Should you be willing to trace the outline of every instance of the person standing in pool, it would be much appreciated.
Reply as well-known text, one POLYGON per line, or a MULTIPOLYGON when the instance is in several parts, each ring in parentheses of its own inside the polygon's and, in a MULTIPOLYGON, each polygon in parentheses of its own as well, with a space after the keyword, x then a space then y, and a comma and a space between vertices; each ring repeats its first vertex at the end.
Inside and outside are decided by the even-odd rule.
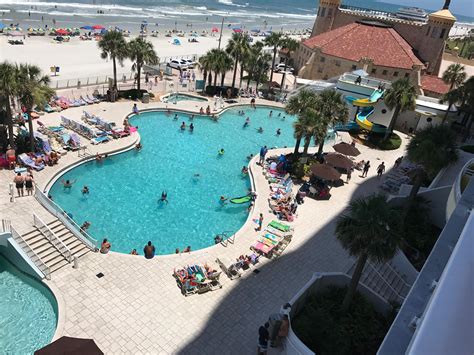
POLYGON ((81 191, 83 195, 88 194, 89 194, 90 191, 89 190, 88 186, 84 185, 83 189, 81 191))
POLYGON ((65 188, 69 189, 72 188, 73 184, 77 181, 76 180, 70 181, 72 180, 67 180, 61 179, 61 183, 62 183, 64 188, 67 189, 65 188))
POLYGON ((272 117, 273 113, 272 109, 271 111, 270 109, 269 116, 270 117, 272 117))
POLYGON ((165 191, 163 191, 161 195, 161 197, 159 201, 163 203, 166 202, 168 204, 167 196, 167 192, 165 191))
POLYGON ((178 115, 176 114, 175 113, 174 120, 178 120, 178 115))
POLYGON ((244 128, 250 125, 250 119, 251 118, 247 117, 243 126, 244 128))
POLYGON ((192 122, 189 127, 190 132, 193 132, 194 128, 194 126, 192 122))
POLYGON ((227 199, 226 197, 222 195, 221 197, 220 195, 219 203, 222 205, 220 206, 224 206, 226 203, 227 199))
POLYGON ((183 132, 186 128, 186 125, 184 121, 183 121, 180 128, 183 132))
POLYGON ((279 136, 281 135, 281 130, 279 127, 276 132, 276 135, 279 136))

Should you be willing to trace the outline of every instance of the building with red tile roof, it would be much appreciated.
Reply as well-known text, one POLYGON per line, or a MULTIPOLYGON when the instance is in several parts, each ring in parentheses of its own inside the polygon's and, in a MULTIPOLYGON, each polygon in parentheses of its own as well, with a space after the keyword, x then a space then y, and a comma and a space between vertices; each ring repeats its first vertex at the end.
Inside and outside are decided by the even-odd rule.
POLYGON ((450 87, 448 83, 447 85, 441 78, 431 75, 423 75, 421 78, 421 88, 423 91, 423 95, 427 96, 439 98, 448 92, 450 87))

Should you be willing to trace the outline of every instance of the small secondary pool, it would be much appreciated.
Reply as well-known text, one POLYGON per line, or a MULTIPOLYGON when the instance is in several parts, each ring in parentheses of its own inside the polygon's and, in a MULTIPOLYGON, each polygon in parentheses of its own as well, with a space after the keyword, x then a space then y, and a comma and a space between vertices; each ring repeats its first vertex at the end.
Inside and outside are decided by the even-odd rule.
POLYGON ((209 101, 205 98, 200 97, 192 95, 182 94, 168 94, 162 98, 162 101, 165 102, 171 103, 185 101, 194 101, 203 102, 207 102, 209 101))
POLYGON ((32 354, 36 351, 49 343, 54 335, 57 324, 57 304, 55 299, 50 290, 39 281, 21 272, 14 266, 0 253, 0 353, 5 354, 32 354))
POLYGON ((88 233, 100 241, 106 236, 111 243, 113 251, 128 253, 135 248, 141 255, 148 240, 152 241, 158 254, 174 253, 176 248, 183 250, 187 245, 196 250, 213 245, 215 235, 224 232, 234 233, 243 225, 248 215, 248 204, 227 204, 221 207, 219 200, 221 195, 231 198, 246 195, 250 186, 250 178, 241 174, 242 167, 248 164, 247 155, 258 154, 261 146, 275 147, 294 146, 293 127, 294 117, 289 116, 283 111, 273 108, 273 116, 269 117, 270 109, 264 108, 251 109, 249 105, 225 111, 216 123, 207 117, 196 116, 192 122, 188 114, 178 112, 178 119, 174 120, 175 111, 169 116, 164 112, 146 112, 131 118, 131 123, 139 127, 143 148, 140 152, 132 151, 109 157, 102 164, 92 161, 81 165, 65 173, 60 179, 77 180, 71 190, 64 189, 60 181, 54 183, 49 193, 64 210, 71 214, 79 226, 85 221, 92 223, 88 233), (182 122, 188 126, 193 122, 194 132, 179 130, 182 122), (167 191, 169 204, 159 202, 162 191, 167 191), (81 189, 86 184, 91 192, 82 196, 81 189), (248 115, 251 121, 249 127, 242 127, 248 115), (217 153, 222 148, 226 151, 222 156, 217 153), (237 114, 243 107, 245 116, 237 114), (258 127, 263 127, 263 133, 258 133, 258 127), (281 135, 276 134, 277 129, 281 129, 281 135))

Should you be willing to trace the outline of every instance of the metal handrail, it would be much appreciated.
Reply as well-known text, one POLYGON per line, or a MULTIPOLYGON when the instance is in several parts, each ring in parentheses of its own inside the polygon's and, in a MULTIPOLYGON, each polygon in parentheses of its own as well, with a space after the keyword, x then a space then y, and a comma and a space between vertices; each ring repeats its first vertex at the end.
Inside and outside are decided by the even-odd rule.
POLYGON ((68 247, 64 243, 49 227, 45 222, 41 220, 41 218, 34 213, 33 215, 34 221, 34 225, 55 247, 65 258, 69 263, 72 262, 72 253, 68 247))
POLYGON ((38 202, 63 223, 68 229, 92 251, 98 251, 98 242, 93 238, 85 231, 81 229, 79 225, 71 218, 70 218, 65 211, 43 193, 40 188, 36 184, 34 197, 38 200, 38 202))
POLYGON ((34 255, 35 259, 31 257, 29 257, 31 261, 35 264, 38 269, 42 272, 46 279, 51 280, 51 274, 50 269, 43 261, 34 251, 31 247, 21 235, 11 226, 11 231, 12 236, 15 241, 23 242, 24 246, 19 245, 25 250, 26 254, 31 253, 34 255))

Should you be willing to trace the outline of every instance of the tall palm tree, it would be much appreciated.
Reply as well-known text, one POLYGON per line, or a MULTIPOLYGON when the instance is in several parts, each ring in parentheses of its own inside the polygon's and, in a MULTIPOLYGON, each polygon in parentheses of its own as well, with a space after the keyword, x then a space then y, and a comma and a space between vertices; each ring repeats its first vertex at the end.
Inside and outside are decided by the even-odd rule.
POLYGON ((48 75, 42 76, 40 68, 34 65, 24 64, 16 65, 17 87, 17 95, 20 102, 26 109, 26 113, 28 117, 28 124, 30 147, 30 151, 34 153, 35 147, 33 125, 31 115, 34 105, 43 104, 47 103, 54 93, 54 90, 48 86, 50 79, 48 75))
POLYGON ((454 64, 449 65, 447 69, 443 72, 442 79, 445 83, 450 85, 449 91, 456 87, 462 84, 466 78, 466 76, 465 67, 458 63, 454 63, 454 64))
POLYGON ((268 36, 264 39, 264 43, 268 46, 269 46, 273 47, 273 53, 271 71, 269 83, 271 84, 273 80, 274 69, 276 58, 276 54, 277 56, 278 49, 282 44, 282 34, 277 32, 273 32, 270 36, 268 36))
POLYGON ((445 126, 440 125, 436 126, 429 126, 423 130, 417 131, 415 136, 409 142, 407 148, 407 156, 410 161, 419 164, 424 168, 416 171, 415 180, 409 196, 410 203, 413 202, 421 186, 422 181, 425 176, 433 177, 443 168, 457 161, 458 157, 456 146, 456 134, 450 129, 445 126))
POLYGON ((260 84, 261 83, 263 83, 268 80, 267 73, 270 68, 270 64, 269 63, 271 59, 271 57, 269 53, 267 53, 261 52, 258 57, 256 63, 255 69, 253 75, 255 76, 256 86, 257 91, 260 84))
POLYGON ((15 95, 16 89, 16 84, 15 67, 12 63, 4 62, 0 64, 0 107, 5 109, 8 134, 9 145, 14 148, 14 137, 13 120, 11 108, 11 102, 15 95))
POLYGON ((442 96, 440 102, 443 103, 447 102, 448 106, 448 107, 443 117, 442 124, 444 124, 446 120, 449 113, 449 111, 453 104, 460 101, 462 97, 462 92, 458 89, 460 88, 456 88, 451 90, 442 96))
POLYGON ((390 110, 395 110, 385 135, 384 140, 387 140, 392 132, 397 120, 400 113, 409 110, 414 110, 416 105, 416 91, 415 87, 411 84, 408 78, 403 78, 397 80, 393 82, 391 87, 387 90, 384 96, 384 101, 387 106, 390 110))
POLYGON ((307 154, 309 147, 314 136, 318 136, 318 135, 321 130, 321 119, 320 112, 312 108, 308 108, 301 113, 301 118, 300 120, 304 128, 303 135, 304 141, 304 145, 303 154, 307 154))
POLYGON ((221 87, 225 86, 224 85, 225 77, 226 73, 232 69, 233 67, 233 61, 231 57, 224 51, 221 57, 220 67, 221 81, 221 87))
POLYGON ((320 112, 321 122, 320 126, 322 127, 319 133, 319 145, 318 154, 321 158, 323 152, 324 142, 328 128, 337 124, 343 124, 347 122, 349 111, 340 92, 330 89, 322 91, 319 95, 317 108, 320 112))
POLYGON ((349 308, 358 285, 365 265, 368 259, 377 262, 385 262, 393 258, 397 251, 398 246, 401 240, 400 225, 400 215, 399 211, 389 205, 386 200, 385 196, 375 194, 367 197, 354 200, 350 202, 348 212, 337 220, 336 233, 337 238, 350 255, 357 257, 357 261, 352 278, 341 308, 344 312, 349 308))
POLYGON ((248 50, 249 46, 246 35, 239 33, 233 33, 231 38, 228 43, 226 48, 226 52, 234 59, 234 68, 232 84, 232 94, 234 90, 236 78, 237 70, 239 63, 243 56, 248 50))
POLYGON ((299 149, 301 142, 301 141, 305 135, 306 131, 306 122, 300 117, 293 123, 294 131, 294 137, 296 141, 295 144, 295 148, 293 154, 297 155, 298 153, 299 155, 299 149))
MULTIPOLYGON (((208 77, 208 73, 212 70, 212 64, 210 56, 208 54, 209 52, 199 58, 199 64, 200 68, 203 73, 203 80, 206 81, 208 77)), ((211 83, 207 84, 210 85, 210 84, 211 83)))
POLYGON ((141 70, 144 65, 155 65, 160 61, 154 49, 153 44, 140 37, 138 37, 128 42, 128 57, 133 61, 132 70, 137 72, 137 87, 139 95, 140 96, 141 83, 140 79, 141 75, 141 70))
POLYGON ((283 91, 286 74, 288 63, 292 53, 296 50, 297 50, 299 46, 299 42, 294 39, 290 37, 286 37, 282 39, 282 44, 283 49, 286 49, 285 62, 284 71, 282 76, 281 85, 281 92, 283 91))
POLYGON ((262 52, 264 45, 262 41, 257 41, 250 47, 244 62, 244 70, 248 73, 246 86, 249 87, 251 80, 255 80, 257 76, 258 66, 258 62, 263 52, 262 52))
POLYGON ((123 64, 123 60, 127 57, 128 53, 128 47, 122 32, 113 30, 109 30, 104 34, 102 38, 98 43, 99 48, 101 51, 101 59, 111 59, 113 63, 113 88, 117 91, 117 60, 121 66, 123 64))

